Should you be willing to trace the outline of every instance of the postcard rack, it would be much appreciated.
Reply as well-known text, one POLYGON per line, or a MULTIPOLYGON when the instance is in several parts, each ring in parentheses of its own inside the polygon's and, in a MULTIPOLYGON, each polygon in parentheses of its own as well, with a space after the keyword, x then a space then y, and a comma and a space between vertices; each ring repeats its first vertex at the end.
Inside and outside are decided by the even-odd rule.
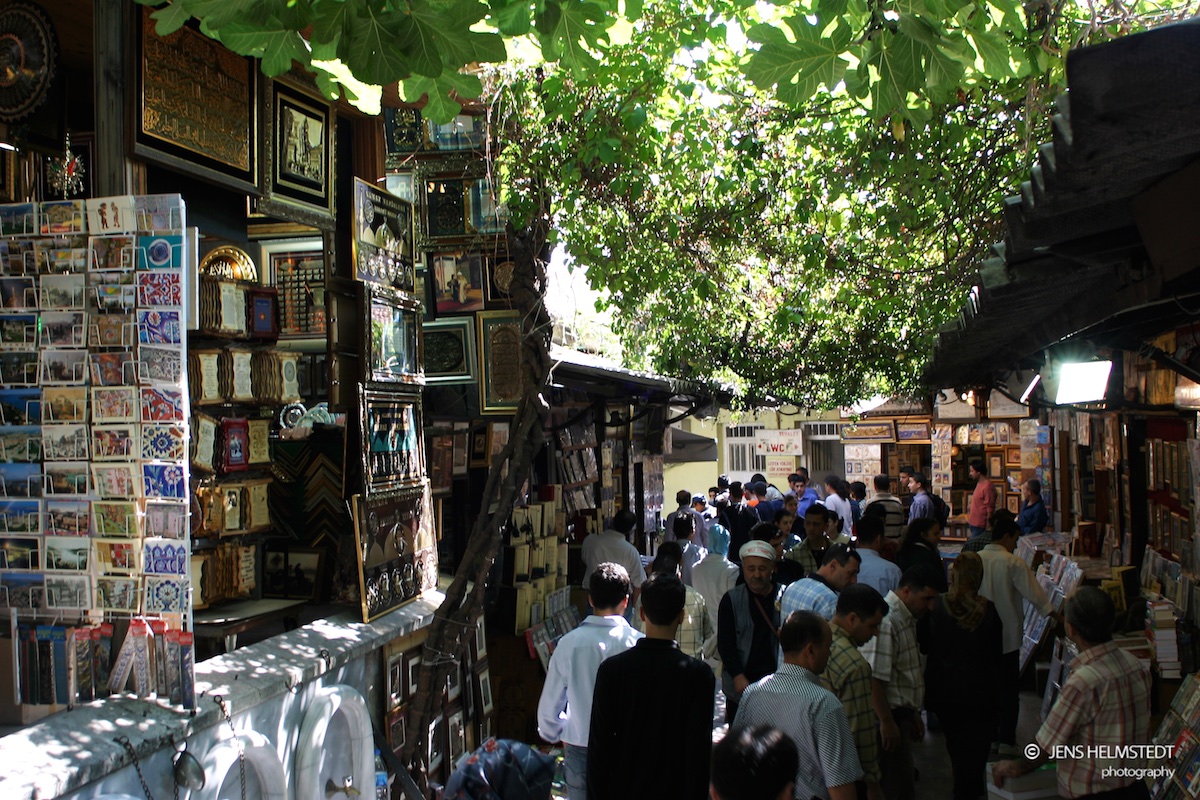
POLYGON ((109 693, 130 692, 178 705, 192 704, 191 553, 188 519, 190 491, 187 458, 189 435, 186 335, 195 295, 184 204, 180 195, 145 195, 3 205, 0 211, 0 611, 7 622, 0 631, 0 657, 14 666, 12 685, 0 687, 17 705, 0 704, 0 714, 20 723, 109 693))

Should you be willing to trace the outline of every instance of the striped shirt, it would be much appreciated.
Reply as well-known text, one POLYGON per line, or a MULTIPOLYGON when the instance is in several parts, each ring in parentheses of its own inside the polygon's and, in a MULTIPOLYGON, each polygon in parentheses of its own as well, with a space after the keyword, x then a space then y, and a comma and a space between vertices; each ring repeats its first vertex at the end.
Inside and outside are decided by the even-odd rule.
POLYGON ((811 575, 789 585, 781 598, 781 620, 785 621, 792 612, 800 610, 812 611, 827 620, 831 620, 836 610, 838 595, 827 583, 817 577, 811 575))
POLYGON ((890 539, 898 541, 901 537, 904 528, 905 516, 904 508, 899 498, 889 493, 879 492, 864 505, 864 513, 867 507, 877 503, 886 511, 884 519, 884 535, 890 539))
POLYGON ((1084 649, 1071 663, 1071 674, 1062 687, 1049 715, 1036 735, 1036 743, 1045 753, 1060 745, 1083 745, 1079 758, 1058 759, 1057 768, 1059 796, 1074 798, 1111 791, 1134 783, 1138 778, 1120 777, 1151 766, 1144 758, 1122 757, 1103 759, 1088 754, 1087 747, 1139 744, 1149 743, 1150 675, 1133 656, 1109 642, 1084 649), (1105 768, 1112 768, 1112 777, 1101 777, 1105 768))
POLYGON ((820 684, 816 675, 804 667, 784 662, 777 672, 749 686, 743 694, 731 730, 757 725, 771 725, 787 733, 796 744, 800 754, 800 762, 795 783, 794 798, 829 800, 828 788, 850 784, 862 778, 863 772, 844 708, 836 696, 820 684))
POLYGON ((886 697, 890 708, 919 709, 923 701, 924 683, 916 634, 916 619, 894 590, 885 597, 890 610, 884 617, 877 635, 858 650, 872 667, 872 677, 886 684, 886 697))
POLYGON ((846 631, 839 624, 831 624, 833 636, 830 658, 822 678, 824 683, 841 700, 864 772, 864 779, 869 782, 880 782, 881 772, 878 761, 878 722, 871 705, 871 669, 846 631))
MULTIPOLYGON (((683 620, 676 633, 676 639, 682 652, 689 656, 702 660, 711 653, 704 653, 706 641, 711 651, 715 651, 715 628, 708 614, 704 597, 692 587, 685 585, 686 594, 683 620)), ((632 626, 644 634, 645 624, 640 617, 641 599, 639 595, 633 616, 632 626)))

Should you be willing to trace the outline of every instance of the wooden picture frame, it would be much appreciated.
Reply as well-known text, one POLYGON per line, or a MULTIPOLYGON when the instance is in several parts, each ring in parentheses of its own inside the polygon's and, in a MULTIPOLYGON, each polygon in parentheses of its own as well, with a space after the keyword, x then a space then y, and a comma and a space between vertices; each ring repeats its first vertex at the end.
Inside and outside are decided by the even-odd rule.
POLYGON ((1020 514, 1021 506, 1021 495, 1007 494, 1005 497, 1006 509, 1015 515, 1020 514))
POLYGON ((994 480, 1003 478, 1005 476, 1004 469, 1004 461, 1003 454, 997 453, 988 453, 988 478, 994 480))
POLYGON ((511 284, 516 267, 515 261, 510 258, 497 256, 488 260, 486 267, 487 278, 485 282, 486 292, 486 305, 490 308, 512 308, 511 284))
POLYGON ((414 209, 413 204, 356 177, 354 181, 353 226, 352 230, 353 276, 356 280, 388 286, 410 293, 415 289, 414 209))
POLYGON ((1015 467, 1019 468, 1021 465, 1021 448, 1018 446, 1007 446, 1004 452, 1005 459, 1004 464, 1008 467, 1015 467))
POLYGON ((424 385, 421 326, 419 304, 413 296, 372 284, 364 284, 362 309, 365 339, 362 352, 366 354, 365 379, 373 381, 406 383, 424 385))
POLYGON ((392 709, 387 714, 385 720, 389 747, 399 757, 403 751, 407 738, 407 715, 408 709, 406 704, 392 709))
POLYGON ((136 43, 135 127, 133 155, 246 194, 257 194, 259 173, 256 160, 258 136, 258 66, 253 59, 237 55, 190 24, 163 38, 155 34, 154 8, 143 7, 138 16, 136 43), (181 108, 174 98, 188 96, 191 100, 181 108))
POLYGON ((425 370, 424 375, 426 384, 472 383, 477 373, 476 336, 474 317, 470 316, 460 316, 427 322, 422 327, 422 342, 425 370))
POLYGON ((404 666, 407 683, 407 697, 410 699, 414 698, 418 689, 418 683, 419 675, 422 659, 422 648, 418 647, 405 652, 404 666))
POLYGON ((271 217, 300 223, 324 230, 334 229, 336 170, 335 152, 336 118, 332 105, 314 89, 306 91, 288 80, 264 80, 262 117, 260 188, 262 196, 255 201, 256 210, 271 217))
POLYGON ((387 708, 390 710, 402 706, 408 696, 407 688, 408 684, 408 678, 405 668, 405 654, 403 650, 396 649, 390 644, 383 650, 386 685, 387 708))
POLYGON ((364 492, 368 496, 421 485, 425 475, 424 444, 421 401, 420 395, 395 392, 390 387, 380 388, 378 384, 361 384, 360 389, 360 425, 364 492))
POLYGON ((494 699, 490 679, 490 668, 485 662, 481 668, 477 668, 476 675, 477 690, 479 694, 480 701, 479 706, 482 715, 487 716, 491 714, 494 709, 494 699))
POLYGON ((892 421, 863 421, 856 424, 852 423, 842 423, 839 427, 839 434, 842 442, 859 443, 866 442, 891 443, 896 441, 895 427, 892 421))
MULTIPOLYGON (((8 203, 15 202, 18 197, 18 172, 17 155, 15 150, 3 149, 0 153, 0 203, 8 203)), ((95 168, 89 160, 85 165, 88 170, 95 168)))
POLYGON ((523 321, 520 313, 513 311, 486 311, 478 314, 479 393, 481 414, 512 414, 524 392, 521 358, 523 334, 523 321))
POLYGON ((932 439, 931 423, 927 421, 912 422, 896 421, 895 426, 895 435, 897 443, 930 443, 932 439))

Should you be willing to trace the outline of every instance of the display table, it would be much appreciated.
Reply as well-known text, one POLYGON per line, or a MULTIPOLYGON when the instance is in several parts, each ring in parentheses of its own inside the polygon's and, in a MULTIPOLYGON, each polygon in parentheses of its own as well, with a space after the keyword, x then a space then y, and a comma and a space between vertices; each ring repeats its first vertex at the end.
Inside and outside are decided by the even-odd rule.
POLYGON ((238 634, 269 623, 282 620, 287 631, 298 627, 298 615, 300 608, 307 603, 303 600, 275 599, 237 601, 224 604, 214 608, 198 611, 194 614, 194 632, 197 639, 223 639, 224 653, 236 650, 238 634))

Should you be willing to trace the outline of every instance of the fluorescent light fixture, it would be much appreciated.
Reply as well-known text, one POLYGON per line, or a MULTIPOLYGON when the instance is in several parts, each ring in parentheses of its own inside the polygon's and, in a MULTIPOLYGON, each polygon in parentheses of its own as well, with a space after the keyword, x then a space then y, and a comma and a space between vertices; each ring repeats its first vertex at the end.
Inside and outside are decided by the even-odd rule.
POLYGON ((1068 404, 1094 402, 1104 399, 1112 364, 1111 360, 1088 362, 1062 363, 1059 368, 1059 384, 1055 400, 1056 404, 1068 404))
POLYGON ((1038 373, 1034 373, 1033 377, 1019 398, 1019 403, 1026 404, 1030 396, 1041 380, 1041 375, 1039 371, 1038 373))
POLYGON ((0 141, 0 149, 11 151, 16 151, 18 147, 6 141, 0 141))

